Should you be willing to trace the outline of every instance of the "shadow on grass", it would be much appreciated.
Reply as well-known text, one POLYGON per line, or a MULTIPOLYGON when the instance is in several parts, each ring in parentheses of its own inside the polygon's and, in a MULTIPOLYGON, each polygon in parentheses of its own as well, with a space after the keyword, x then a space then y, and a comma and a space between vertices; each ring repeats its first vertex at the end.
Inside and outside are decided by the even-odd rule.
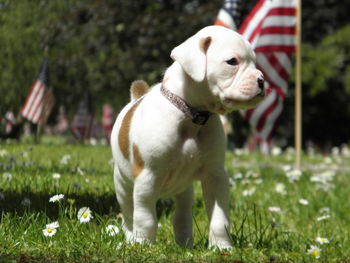
MULTIPOLYGON (((20 216, 27 212, 44 212, 49 217, 57 217, 59 209, 59 204, 48 202, 52 195, 44 192, 35 193, 28 191, 21 192, 9 191, 3 191, 4 197, 0 202, 0 211, 6 213, 12 213, 20 216)), ((93 211, 101 215, 105 215, 119 213, 120 209, 116 199, 116 196, 112 193, 97 194, 87 193, 78 194, 72 193, 63 200, 60 201, 63 206, 68 208, 71 204, 78 209, 85 206, 89 207, 93 211)))
MULTIPOLYGON (((67 209, 71 206, 77 209, 84 207, 89 207, 93 212, 98 214, 101 216, 115 215, 121 212, 118 202, 114 193, 106 193, 100 194, 87 192, 79 194, 75 193, 71 193, 58 203, 52 203, 48 200, 53 196, 45 192, 34 193, 30 191, 14 192, 16 191, 3 191, 3 197, 0 201, 0 213, 10 213, 21 216, 29 212, 33 213, 40 212, 44 213, 51 218, 57 218, 59 211, 60 205, 67 209)), ((157 202, 157 215, 159 219, 163 215, 168 216, 174 206, 173 200, 168 199, 162 199, 157 202)))

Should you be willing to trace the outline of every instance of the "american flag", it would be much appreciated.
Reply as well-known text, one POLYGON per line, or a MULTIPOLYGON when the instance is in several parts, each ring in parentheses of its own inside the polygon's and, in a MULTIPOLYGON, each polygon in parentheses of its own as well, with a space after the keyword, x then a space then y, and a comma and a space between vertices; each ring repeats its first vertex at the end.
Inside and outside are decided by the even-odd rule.
POLYGON ((72 123, 70 129, 74 136, 77 140, 82 140, 90 138, 92 136, 92 132, 94 124, 94 116, 93 109, 90 96, 86 93, 83 98, 79 103, 76 115, 75 115, 72 123))
POLYGON ((295 41, 296 5, 295 0, 259 0, 245 20, 238 31, 251 42, 255 50, 257 58, 257 66, 264 74, 267 88, 270 92, 266 99, 254 109, 243 112, 243 116, 247 119, 256 132, 257 137, 261 140, 266 141, 270 141, 276 128, 278 121, 283 109, 283 104, 288 88, 288 80, 291 69, 291 53, 295 51, 295 41))
POLYGON ((38 75, 32 86, 28 95, 26 99, 25 103, 20 112, 23 117, 36 124, 41 123, 45 123, 54 105, 54 98, 52 89, 50 86, 49 74, 48 69, 48 60, 45 58, 42 64, 38 75))
MULTIPOLYGON (((291 71, 291 59, 290 54, 295 51, 295 15, 296 11, 295 6, 295 0, 259 0, 242 24, 238 31, 253 45, 257 58, 257 67, 264 73, 266 89, 269 91, 269 95, 255 108, 247 111, 241 111, 244 118, 248 120, 255 132, 255 136, 258 140, 265 141, 270 141, 276 128, 278 121, 283 109, 283 104, 288 88, 288 78, 291 71)), ((231 17, 232 21, 237 13, 236 9, 231 17)))

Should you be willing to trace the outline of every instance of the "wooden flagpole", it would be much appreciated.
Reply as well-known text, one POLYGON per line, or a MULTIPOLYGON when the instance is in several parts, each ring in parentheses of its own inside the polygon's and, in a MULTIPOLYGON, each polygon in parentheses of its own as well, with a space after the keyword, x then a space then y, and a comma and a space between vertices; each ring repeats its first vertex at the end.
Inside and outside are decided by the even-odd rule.
POLYGON ((295 169, 300 169, 301 165, 302 139, 302 118, 301 114, 302 110, 302 105, 301 103, 302 99, 301 76, 301 45, 302 41, 301 30, 301 10, 302 12, 301 4, 301 0, 297 0, 296 11, 297 9, 296 16, 296 69, 295 92, 295 169))

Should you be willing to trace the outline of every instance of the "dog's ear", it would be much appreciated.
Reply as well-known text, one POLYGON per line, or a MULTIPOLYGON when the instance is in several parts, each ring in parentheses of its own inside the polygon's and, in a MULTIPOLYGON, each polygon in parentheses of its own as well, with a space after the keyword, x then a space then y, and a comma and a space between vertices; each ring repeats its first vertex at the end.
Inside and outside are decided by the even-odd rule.
POLYGON ((194 35, 178 46, 173 49, 171 53, 171 58, 179 63, 187 74, 193 79, 197 82, 201 82, 204 80, 206 73, 206 53, 210 45, 211 41, 211 37, 199 37, 194 35))

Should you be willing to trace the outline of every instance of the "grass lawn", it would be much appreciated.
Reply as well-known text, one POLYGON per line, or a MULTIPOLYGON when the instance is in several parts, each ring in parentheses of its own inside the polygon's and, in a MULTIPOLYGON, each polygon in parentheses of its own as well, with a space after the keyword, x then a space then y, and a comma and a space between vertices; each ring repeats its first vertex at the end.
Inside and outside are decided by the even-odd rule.
POLYGON ((195 200, 193 209, 194 221, 194 249, 184 249, 177 246, 174 241, 171 222, 173 213, 173 200, 159 200, 157 208, 159 219, 159 226, 156 245, 131 245, 126 243, 121 232, 111 235, 111 231, 105 230, 110 224, 120 228, 121 217, 115 195, 112 172, 111 153, 108 146, 76 145, 45 141, 41 144, 0 144, 0 262, 193 262, 350 262, 350 179, 349 172, 350 157, 339 155, 324 156, 320 155, 303 156, 303 172, 290 170, 293 163, 292 156, 286 153, 275 156, 263 156, 256 154, 239 154, 227 153, 226 163, 231 185, 231 233, 234 249, 227 251, 220 251, 207 248, 208 224, 199 183, 195 184, 195 200), (77 216, 78 212, 81 207, 90 207, 92 218, 87 222, 81 223, 77 216), (63 194, 64 198, 55 202, 49 202, 50 198, 58 194, 63 194), (60 226, 47 229, 46 225, 57 221, 60 226))

